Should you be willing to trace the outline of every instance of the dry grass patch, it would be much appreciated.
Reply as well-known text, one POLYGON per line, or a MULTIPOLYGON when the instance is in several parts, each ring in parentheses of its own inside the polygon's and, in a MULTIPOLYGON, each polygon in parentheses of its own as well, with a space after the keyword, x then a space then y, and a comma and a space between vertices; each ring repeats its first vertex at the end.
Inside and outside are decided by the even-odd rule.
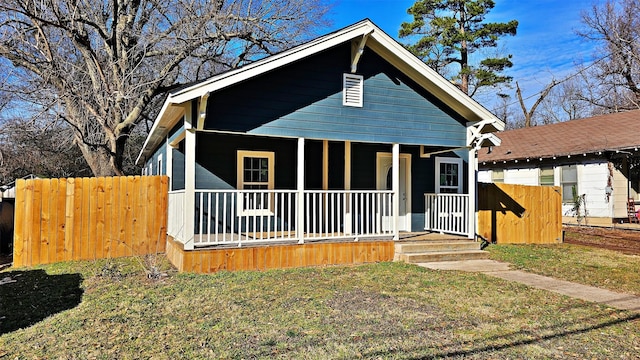
MULTIPOLYGON (((459 358, 481 359, 492 358, 633 358, 640 350, 640 321, 637 314, 595 305, 478 274, 435 271, 398 263, 385 263, 361 266, 302 269, 282 271, 221 273, 212 275, 174 274, 159 281, 150 281, 142 271, 121 271, 118 276, 104 276, 99 269, 85 263, 73 263, 44 268, 50 276, 73 273, 82 276, 82 300, 73 307, 61 310, 23 329, 9 331, 0 335, 0 358, 71 358, 120 359, 143 358, 166 359, 184 358, 269 359, 328 359, 381 358, 388 359, 459 358)), ((136 268, 130 264, 116 262, 116 268, 136 268)))

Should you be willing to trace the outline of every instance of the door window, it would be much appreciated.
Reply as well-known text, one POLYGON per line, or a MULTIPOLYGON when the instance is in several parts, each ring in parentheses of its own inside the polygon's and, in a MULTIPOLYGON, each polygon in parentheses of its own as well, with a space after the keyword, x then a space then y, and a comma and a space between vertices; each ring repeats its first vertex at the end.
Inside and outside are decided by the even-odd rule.
POLYGON ((440 157, 436 157, 436 167, 436 193, 462 193, 462 159, 458 158, 440 157))

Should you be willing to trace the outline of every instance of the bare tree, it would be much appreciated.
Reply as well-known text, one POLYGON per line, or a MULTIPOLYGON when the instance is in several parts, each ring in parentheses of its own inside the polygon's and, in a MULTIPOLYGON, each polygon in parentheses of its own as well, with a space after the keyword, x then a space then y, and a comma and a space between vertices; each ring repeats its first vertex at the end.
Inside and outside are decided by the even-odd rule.
POLYGON ((607 0, 600 5, 594 5, 591 10, 582 14, 582 21, 585 26, 585 30, 578 32, 581 36, 600 45, 597 51, 598 56, 603 56, 589 72, 588 79, 592 88, 591 92, 585 99, 608 112, 612 112, 640 107, 640 0, 607 0))
POLYGON ((89 176, 91 172, 79 149, 73 146, 73 133, 66 123, 49 121, 33 122, 17 118, 3 123, 0 127, 0 184, 5 184, 11 182, 17 178, 32 174, 43 177, 66 177, 89 176))
POLYGON ((538 107, 549 93, 559 82, 552 80, 538 95, 538 97, 531 107, 528 110, 523 98, 521 88, 516 80, 516 93, 520 107, 522 111, 524 118, 524 127, 529 127, 533 125, 532 120, 536 110, 538 107))
POLYGON ((546 98, 541 104, 540 113, 542 120, 544 124, 559 122, 587 117, 596 114, 593 106, 590 102, 584 101, 589 90, 585 88, 582 78, 577 74, 562 81, 550 91, 546 98))
POLYGON ((13 68, 14 79, 9 90, 21 105, 33 104, 23 115, 36 118, 44 115, 67 123, 73 130, 75 141, 95 176, 123 174, 123 159, 130 136, 138 123, 153 116, 165 92, 186 83, 201 79, 223 70, 240 66, 267 54, 273 54, 304 40, 322 23, 328 7, 320 0, 129 0, 3 0, 0 4, 0 59, 8 60, 13 68))

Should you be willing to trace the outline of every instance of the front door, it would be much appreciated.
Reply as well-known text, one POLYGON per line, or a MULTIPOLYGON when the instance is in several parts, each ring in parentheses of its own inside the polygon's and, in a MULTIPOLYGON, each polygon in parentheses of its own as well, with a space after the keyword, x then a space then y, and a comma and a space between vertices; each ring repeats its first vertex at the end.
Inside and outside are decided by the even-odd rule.
MULTIPOLYGON (((399 204, 399 222, 398 220, 399 231, 410 231, 411 227, 411 216, 410 212, 411 206, 411 154, 400 154, 400 167, 399 175, 400 179, 399 190, 400 195, 399 204)), ((392 153, 377 153, 377 190, 392 190, 392 153)), ((390 230, 393 228, 392 217, 383 217, 383 230, 390 230)))

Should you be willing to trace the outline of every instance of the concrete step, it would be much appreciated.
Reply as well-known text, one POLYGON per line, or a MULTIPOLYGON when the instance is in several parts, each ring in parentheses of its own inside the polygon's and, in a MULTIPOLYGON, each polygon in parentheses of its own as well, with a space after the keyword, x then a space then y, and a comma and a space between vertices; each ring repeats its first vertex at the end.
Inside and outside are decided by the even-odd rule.
POLYGON ((463 251, 443 251, 419 253, 398 254, 397 260, 409 263, 425 263, 430 262, 451 261, 470 260, 489 259, 489 253, 482 250, 465 250, 463 251))
POLYGON ((399 243, 395 245, 395 249, 396 253, 408 254, 413 253, 435 252, 444 251, 454 251, 477 250, 481 250, 481 243, 474 241, 466 241, 456 240, 454 241, 424 241, 412 243, 399 243))

